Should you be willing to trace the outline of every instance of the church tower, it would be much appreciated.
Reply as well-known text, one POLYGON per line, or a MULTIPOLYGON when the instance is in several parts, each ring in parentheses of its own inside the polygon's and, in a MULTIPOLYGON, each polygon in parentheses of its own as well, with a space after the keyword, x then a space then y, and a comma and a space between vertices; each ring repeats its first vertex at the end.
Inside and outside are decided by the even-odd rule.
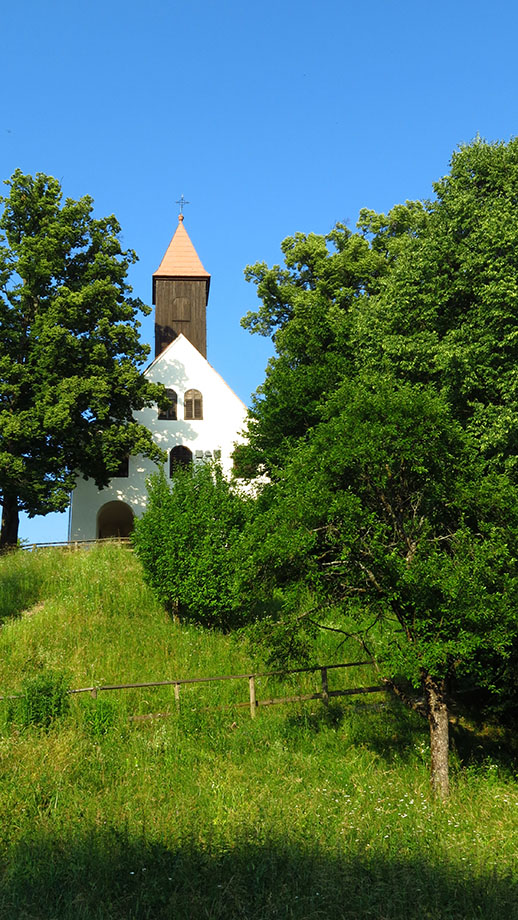
POLYGON ((204 268, 187 233, 180 213, 178 226, 159 267, 153 276, 153 302, 155 306, 155 357, 143 373, 150 382, 163 384, 169 399, 169 407, 147 406, 135 413, 135 420, 146 427, 167 458, 163 464, 156 465, 148 458, 140 455, 122 458, 120 467, 107 486, 99 490, 93 480, 78 479, 71 502, 70 540, 85 541, 130 535, 135 519, 144 513, 148 499, 147 484, 150 476, 161 468, 167 478, 173 478, 178 466, 218 461, 226 477, 232 473, 234 444, 240 441, 247 411, 245 406, 206 358, 206 314, 210 277, 204 268))
POLYGON ((181 333, 192 343, 205 359, 207 354, 206 313, 210 281, 210 275, 204 268, 188 235, 183 222, 184 216, 180 213, 178 226, 159 267, 153 275, 153 294, 152 301, 155 306, 155 359, 181 333))

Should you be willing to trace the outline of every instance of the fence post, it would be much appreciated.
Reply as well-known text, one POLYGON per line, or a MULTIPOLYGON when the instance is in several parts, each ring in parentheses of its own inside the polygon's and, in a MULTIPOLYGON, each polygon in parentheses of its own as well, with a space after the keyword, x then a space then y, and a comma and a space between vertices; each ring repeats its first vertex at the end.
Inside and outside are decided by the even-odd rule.
POLYGON ((180 686, 178 683, 174 683, 174 692, 175 700, 177 708, 181 707, 180 706, 180 686))
POLYGON ((322 699, 322 701, 327 707, 329 704, 328 678, 327 668, 323 667, 321 670, 322 699))
POLYGON ((257 701, 256 697, 255 678, 252 674, 249 678, 249 686, 250 706, 250 710, 251 718, 255 718, 256 714, 257 701))

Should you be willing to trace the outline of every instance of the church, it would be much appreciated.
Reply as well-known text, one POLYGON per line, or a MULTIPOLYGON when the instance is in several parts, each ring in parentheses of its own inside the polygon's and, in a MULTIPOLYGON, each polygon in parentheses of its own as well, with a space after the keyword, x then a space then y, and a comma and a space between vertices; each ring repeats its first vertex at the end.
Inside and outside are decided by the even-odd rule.
MULTIPOLYGON (((233 448, 243 429, 247 410, 244 404, 207 361, 207 340, 206 317, 210 283, 210 276, 203 266, 184 226, 183 214, 179 214, 178 226, 157 271, 153 275, 153 304, 155 308, 155 358, 143 373, 150 381, 162 383, 166 389, 170 404, 165 411, 152 406, 135 413, 135 420, 150 429, 155 441, 167 455, 165 474, 170 478, 176 465, 217 460, 227 474, 231 472, 233 448)), ((80 479, 72 495, 69 523, 69 541, 82 541, 130 535, 134 519, 145 510, 147 494, 146 480, 158 467, 144 456, 128 457, 107 487, 99 490, 93 481, 80 479)))

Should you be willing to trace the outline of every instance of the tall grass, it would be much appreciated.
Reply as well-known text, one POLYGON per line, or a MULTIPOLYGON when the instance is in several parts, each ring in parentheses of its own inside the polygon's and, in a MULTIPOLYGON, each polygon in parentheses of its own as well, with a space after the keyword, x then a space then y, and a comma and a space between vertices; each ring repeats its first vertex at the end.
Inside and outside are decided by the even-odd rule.
POLYGON ((123 546, 107 545, 80 552, 53 550, 14 554, 0 561, 0 594, 3 598, 3 628, 0 634, 0 653, 4 662, 1 684, 15 691, 35 668, 66 666, 75 685, 128 681, 133 682, 172 677, 200 676, 212 671, 217 674, 224 668, 242 665, 244 658, 241 645, 214 632, 209 643, 203 630, 195 628, 180 628, 172 622, 143 582, 140 565, 131 551, 123 546), (19 594, 13 588, 18 578, 21 586, 19 594))
MULTIPOLYGON (((426 726, 393 702, 348 699, 327 709, 319 703, 269 708, 252 721, 245 710, 208 710, 204 707, 230 701, 235 691, 226 683, 184 691, 178 713, 171 690, 73 698, 70 714, 49 729, 5 724, 0 739, 0 917, 28 920, 200 920, 206 918, 251 920, 332 918, 382 920, 458 920, 518 918, 518 790, 513 762, 505 749, 487 748, 485 735, 463 743, 462 756, 454 751, 453 794, 447 807, 434 804, 429 795, 426 726), (129 723, 128 713, 165 710, 173 713, 168 717, 129 723)), ((244 672, 260 664, 232 637, 177 626, 159 609, 143 584, 138 564, 126 548, 107 547, 71 555, 54 551, 14 556, 0 561, 0 588, 19 574, 28 608, 14 595, 0 634, 3 690, 15 691, 31 673, 66 668, 74 684, 244 672)))

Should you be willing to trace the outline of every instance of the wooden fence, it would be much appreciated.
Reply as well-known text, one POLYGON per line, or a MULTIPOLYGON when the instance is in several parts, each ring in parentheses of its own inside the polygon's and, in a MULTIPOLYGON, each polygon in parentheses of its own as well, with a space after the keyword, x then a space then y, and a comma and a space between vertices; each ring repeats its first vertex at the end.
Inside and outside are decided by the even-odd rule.
MULTIPOLYGON (((365 686, 343 689, 329 689, 328 672, 332 670, 365 666, 374 663, 370 660, 366 661, 321 665, 295 669, 221 676, 173 679, 132 683, 108 684, 72 689, 67 692, 72 695, 89 693, 95 700, 100 693, 121 690, 137 690, 148 688, 173 687, 176 707, 180 707, 180 688, 184 686, 225 681, 248 681, 248 700, 225 704, 220 707, 208 707, 213 709, 249 708, 251 718, 255 718, 258 707, 314 700, 319 700, 325 705, 329 705, 330 699, 338 697, 387 692, 386 685, 365 686), (261 678, 276 677, 316 672, 320 672, 321 689, 316 692, 290 695, 285 697, 272 697, 258 698, 257 681, 261 678)), ((169 716, 168 711, 144 715, 131 716, 129 720, 136 721, 169 716)), ((0 702, 20 698, 19 694, 0 696, 0 702)))
POLYGON ((131 537, 109 537, 107 538, 100 538, 89 540, 81 540, 35 543, 22 543, 19 548, 23 550, 27 550, 32 551, 40 549, 55 548, 65 548, 71 550, 78 550, 84 548, 89 548, 96 545, 103 544, 113 544, 118 545, 122 544, 131 546, 131 537))
MULTIPOLYGON (((71 690, 71 694, 89 693, 95 699, 101 693, 118 690, 140 689, 173 686, 176 706, 180 707, 180 688, 184 686, 224 681, 248 681, 248 701, 231 703, 219 708, 249 708, 251 718, 255 718, 258 707, 314 700, 320 700, 326 706, 331 699, 336 697, 385 692, 387 688, 383 685, 367 686, 342 689, 329 689, 328 672, 332 670, 370 665, 373 661, 364 661, 335 664, 321 665, 284 671, 277 671, 206 677, 175 679, 135 683, 111 684, 80 688, 71 690), (283 697, 271 697, 259 698, 257 683, 258 679, 278 676, 283 677, 294 674, 314 673, 320 672, 321 689, 317 692, 300 694, 283 697)), ((169 713, 154 714, 130 717, 137 720, 169 715, 169 713)))

